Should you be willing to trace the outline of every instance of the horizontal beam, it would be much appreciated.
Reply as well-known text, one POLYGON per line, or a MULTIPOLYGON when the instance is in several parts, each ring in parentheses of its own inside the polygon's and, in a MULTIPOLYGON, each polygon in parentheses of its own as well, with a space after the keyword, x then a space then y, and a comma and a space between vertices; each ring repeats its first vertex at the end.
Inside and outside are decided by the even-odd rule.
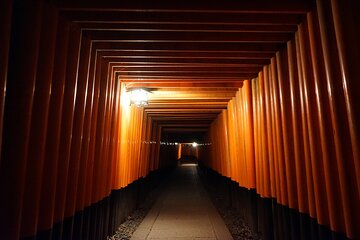
POLYGON ((95 30, 110 31, 114 30, 119 31, 137 31, 160 32, 185 32, 189 33, 194 32, 204 32, 227 33, 254 32, 270 33, 291 33, 297 31, 297 25, 271 25, 267 24, 247 25, 235 25, 213 24, 191 24, 169 23, 149 23, 145 22, 141 23, 131 22, 115 22, 93 21, 78 21, 79 25, 82 30, 95 30))
POLYGON ((107 50, 98 49, 97 52, 99 55, 106 58, 111 57, 118 56, 122 58, 165 58, 191 58, 195 59, 208 58, 212 58, 216 59, 220 58, 227 59, 268 59, 274 57, 274 53, 262 52, 250 52, 228 51, 224 51, 214 50, 210 51, 188 50, 142 50, 130 50, 105 49, 107 50))
POLYGON ((201 87, 218 88, 224 87, 231 88, 241 88, 243 85, 243 83, 239 81, 231 82, 220 83, 214 82, 207 83, 207 82, 200 83, 196 82, 188 82, 184 83, 184 82, 180 83, 176 82, 172 80, 172 81, 165 82, 150 83, 132 82, 126 83, 126 88, 130 89, 133 88, 169 88, 176 87, 179 91, 183 88, 203 88, 201 87))
POLYGON ((272 13, 287 14, 289 13, 304 14, 308 12, 312 9, 313 5, 312 1, 287 1, 289 0, 275 1, 260 0, 254 1, 222 1, 220 5, 218 1, 211 0, 185 1, 168 1, 164 0, 154 1, 141 0, 121 1, 116 0, 96 1, 82 0, 78 1, 60 0, 57 4, 59 9, 62 11, 99 11, 103 12, 108 11, 116 11, 120 12, 124 11, 155 12, 196 12, 219 13, 229 12, 234 13, 272 13))
POLYGON ((220 34, 216 32, 186 32, 162 31, 158 32, 144 31, 127 31, 87 30, 82 33, 94 40, 112 40, 122 42, 196 42, 207 43, 216 42, 220 43, 229 42, 234 42, 239 43, 244 42, 273 43, 286 42, 293 37, 293 33, 281 33, 247 32, 223 32, 220 34))
POLYGON ((100 41, 93 40, 93 49, 125 50, 131 51, 134 50, 138 51, 140 50, 144 51, 145 50, 159 50, 161 51, 166 50, 189 51, 231 51, 240 52, 275 53, 285 44, 275 43, 240 43, 242 44, 231 42, 221 43, 217 43, 181 42, 176 43, 174 42, 155 43, 143 42, 130 42, 106 41, 100 41))

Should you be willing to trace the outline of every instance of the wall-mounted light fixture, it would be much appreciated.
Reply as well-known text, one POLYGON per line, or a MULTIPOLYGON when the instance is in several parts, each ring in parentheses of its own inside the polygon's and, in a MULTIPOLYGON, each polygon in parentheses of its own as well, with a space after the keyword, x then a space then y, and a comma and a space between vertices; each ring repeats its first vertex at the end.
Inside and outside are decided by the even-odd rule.
POLYGON ((137 106, 144 106, 148 105, 148 94, 149 92, 143 89, 134 89, 130 91, 130 104, 133 104, 137 106))
POLYGON ((195 142, 193 142, 192 144, 192 148, 193 146, 194 148, 198 146, 199 145, 195 142))

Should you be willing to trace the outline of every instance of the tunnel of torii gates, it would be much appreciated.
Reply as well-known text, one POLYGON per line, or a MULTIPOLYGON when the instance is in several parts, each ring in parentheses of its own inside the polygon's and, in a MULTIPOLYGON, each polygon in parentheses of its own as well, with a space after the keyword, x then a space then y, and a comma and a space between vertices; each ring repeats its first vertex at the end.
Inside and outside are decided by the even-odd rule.
POLYGON ((0 238, 9 240, 32 236, 57 224, 151 173, 172 165, 177 158, 179 145, 171 144, 179 140, 181 134, 199 136, 198 157, 201 163, 248 189, 252 189, 263 198, 272 198, 278 203, 308 215, 322 225, 353 239, 360 239, 360 200, 359 119, 360 106, 359 1, 322 0, 314 1, 189 1, 81 1, 14 0, 0 2, 0 110, 1 140, 0 205, 1 211, 0 238), (129 104, 129 90, 141 87, 150 91, 148 105, 140 107, 129 104))

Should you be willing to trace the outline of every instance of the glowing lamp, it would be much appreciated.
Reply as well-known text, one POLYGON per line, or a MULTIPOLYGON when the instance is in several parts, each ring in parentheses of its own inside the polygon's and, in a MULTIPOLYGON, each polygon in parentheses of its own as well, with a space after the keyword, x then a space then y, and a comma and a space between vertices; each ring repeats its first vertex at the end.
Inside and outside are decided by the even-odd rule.
POLYGON ((135 89, 130 92, 130 103, 135 105, 138 106, 144 106, 148 105, 148 92, 142 89, 135 89))
POLYGON ((193 142, 192 145, 192 147, 195 147, 193 148, 197 147, 198 144, 195 142, 193 142))

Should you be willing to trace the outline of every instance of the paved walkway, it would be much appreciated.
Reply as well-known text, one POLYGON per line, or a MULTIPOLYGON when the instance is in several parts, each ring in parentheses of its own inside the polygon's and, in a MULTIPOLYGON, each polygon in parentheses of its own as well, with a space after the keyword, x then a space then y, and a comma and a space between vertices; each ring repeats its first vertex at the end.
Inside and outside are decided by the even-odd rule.
POLYGON ((167 183, 165 183, 161 194, 148 214, 132 236, 132 240, 156 239, 187 240, 216 240, 231 240, 233 239, 222 219, 213 205, 206 192, 203 188, 198 178, 196 166, 191 164, 180 165, 167 183))

